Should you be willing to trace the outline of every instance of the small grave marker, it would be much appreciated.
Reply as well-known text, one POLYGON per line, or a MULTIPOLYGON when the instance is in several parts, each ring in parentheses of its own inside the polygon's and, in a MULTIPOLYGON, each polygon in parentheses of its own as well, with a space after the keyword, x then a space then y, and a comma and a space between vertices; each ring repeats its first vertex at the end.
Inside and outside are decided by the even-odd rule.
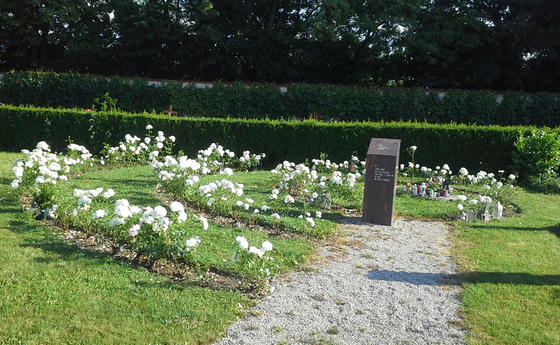
POLYGON ((396 194, 396 178, 398 171, 398 167, 400 147, 400 140, 394 139, 372 138, 367 153, 367 157, 365 182, 362 219, 364 222, 375 223, 383 225, 392 225, 393 215, 394 201, 396 194))
POLYGON ((172 110, 172 105, 170 105, 169 110, 163 111, 164 114, 168 114, 170 116, 177 115, 177 112, 172 110))

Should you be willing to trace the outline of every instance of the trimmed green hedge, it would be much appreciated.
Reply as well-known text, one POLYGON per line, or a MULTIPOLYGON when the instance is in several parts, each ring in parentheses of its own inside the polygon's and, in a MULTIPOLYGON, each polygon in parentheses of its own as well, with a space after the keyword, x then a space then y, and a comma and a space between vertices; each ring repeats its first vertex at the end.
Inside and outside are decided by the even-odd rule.
POLYGON ((145 80, 124 80, 118 77, 113 77, 109 80, 105 78, 79 74, 64 74, 37 72, 11 72, 4 75, 0 81, 0 102, 15 105, 32 105, 37 107, 70 108, 88 109, 93 107, 95 99, 103 97, 108 91, 110 97, 117 100, 117 107, 127 112, 152 112, 152 110, 161 111, 169 108, 169 89, 150 86, 145 80))
POLYGON ((31 72, 9 72, 0 80, 0 102, 15 105, 31 105, 43 107, 91 108, 95 100, 108 92, 110 97, 117 100, 117 107, 125 111, 134 113, 153 112, 160 113, 173 105, 173 110, 190 117, 240 118, 255 119, 277 119, 306 118, 311 113, 319 113, 323 120, 387 122, 394 121, 417 121, 433 123, 459 123, 485 125, 526 125, 556 127, 560 125, 560 97, 555 94, 528 94, 509 92, 503 95, 488 91, 447 91, 444 96, 438 91, 428 91, 417 89, 389 88, 358 88, 296 84, 292 85, 284 92, 274 85, 256 85, 250 86, 238 83, 228 86, 218 83, 210 88, 198 88, 194 85, 183 87, 183 83, 165 82, 160 86, 151 85, 145 80, 125 80, 115 77, 110 80, 86 75, 31 72))
POLYGON ((414 145, 418 147, 415 161, 432 168, 446 163, 456 170, 463 166, 470 170, 485 169, 492 171, 508 168, 512 163, 511 153, 519 131, 530 131, 530 127, 471 126, 446 124, 438 125, 423 123, 366 123, 344 122, 325 123, 312 120, 302 121, 242 119, 182 118, 158 115, 140 114, 91 112, 63 109, 3 106, 0 110, 0 150, 11 151, 34 148, 38 141, 45 140, 56 151, 61 151, 67 146, 69 137, 76 143, 84 145, 94 153, 98 153, 106 142, 116 146, 127 133, 143 137, 147 123, 169 135, 177 136, 176 149, 190 156, 216 142, 240 154, 244 149, 256 153, 266 152, 265 166, 270 167, 284 160, 299 162, 319 157, 322 152, 327 153, 332 161, 339 162, 349 159, 356 152, 361 159, 365 158, 371 138, 386 138, 401 139, 400 161, 405 164, 411 159, 405 148, 414 145))

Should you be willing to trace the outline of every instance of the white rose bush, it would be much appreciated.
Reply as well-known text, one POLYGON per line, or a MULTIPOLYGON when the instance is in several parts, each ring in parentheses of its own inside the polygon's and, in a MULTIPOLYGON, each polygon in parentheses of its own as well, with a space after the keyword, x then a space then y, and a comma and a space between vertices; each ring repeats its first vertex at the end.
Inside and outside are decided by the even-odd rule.
POLYGON ((196 217, 189 217, 181 203, 176 201, 168 207, 160 205, 154 207, 133 205, 126 199, 122 198, 118 199, 115 190, 100 188, 88 190, 74 189, 71 194, 61 198, 59 206, 56 213, 59 224, 76 227, 82 229, 88 233, 103 235, 112 238, 112 249, 114 254, 125 248, 135 251, 137 257, 143 256, 155 260, 163 258, 169 258, 175 260, 193 261, 192 257, 196 251, 196 245, 188 245, 189 240, 204 230, 204 222, 196 217))
POLYGON ((499 202, 502 206, 509 207, 515 207, 515 202, 514 197, 516 177, 514 174, 509 174, 506 178, 504 170, 499 170, 497 174, 491 173, 481 170, 475 175, 469 175, 466 168, 459 168, 459 175, 455 175, 451 177, 451 182, 459 186, 461 185, 466 186, 464 192, 470 196, 470 200, 464 205, 465 209, 471 209, 478 213, 490 212, 492 207, 499 202))
POLYGON ((12 170, 15 176, 11 183, 12 190, 17 190, 20 194, 29 193, 33 198, 33 206, 36 206, 38 212, 45 209, 51 209, 56 205, 59 192, 58 183, 67 181, 69 175, 85 171, 94 166, 95 161, 92 157, 92 155, 85 147, 74 144, 68 145, 67 151, 67 155, 59 155, 52 153, 48 144, 41 140, 32 151, 24 150, 22 152, 26 157, 13 162, 14 167, 12 170))
POLYGON ((150 162, 154 155, 168 155, 172 152, 175 140, 174 136, 166 137, 162 131, 158 131, 156 135, 152 134, 153 126, 147 124, 146 128, 147 134, 142 138, 130 134, 126 134, 124 140, 119 142, 119 145, 111 147, 107 143, 101 153, 103 158, 106 162, 120 165, 133 164, 146 164, 150 162))
POLYGON ((248 241, 244 236, 237 236, 236 241, 239 246, 239 250, 232 254, 230 259, 232 263, 236 263, 243 267, 243 271, 249 273, 253 276, 259 276, 266 279, 268 281, 278 275, 279 266, 271 255, 273 248, 273 244, 269 241, 262 242, 260 247, 251 246, 248 241))

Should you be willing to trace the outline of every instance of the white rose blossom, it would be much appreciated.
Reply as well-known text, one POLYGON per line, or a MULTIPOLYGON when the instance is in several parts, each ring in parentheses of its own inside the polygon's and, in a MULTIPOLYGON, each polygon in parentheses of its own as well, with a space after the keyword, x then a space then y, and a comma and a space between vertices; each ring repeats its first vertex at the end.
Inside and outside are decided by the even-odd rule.
POLYGON ((134 237, 137 236, 141 227, 140 224, 135 224, 131 228, 130 227, 128 232, 130 236, 134 237))
POLYGON ((236 240, 241 248, 244 249, 248 249, 249 244, 245 237, 241 236, 237 236, 236 239, 236 240))
POLYGON ((191 238, 186 241, 186 245, 188 248, 193 247, 197 245, 201 242, 200 238, 197 236, 192 238, 191 238))
POLYGON ((267 251, 272 251, 273 247, 272 243, 268 241, 266 241, 262 243, 261 248, 263 250, 266 252, 267 251))

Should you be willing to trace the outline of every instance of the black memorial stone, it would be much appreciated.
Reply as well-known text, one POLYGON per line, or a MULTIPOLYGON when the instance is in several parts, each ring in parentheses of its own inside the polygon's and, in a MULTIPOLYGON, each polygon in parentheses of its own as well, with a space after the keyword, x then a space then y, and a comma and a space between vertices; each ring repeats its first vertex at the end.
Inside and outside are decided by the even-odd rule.
POLYGON ((396 178, 398 171, 399 154, 400 150, 400 140, 394 139, 373 138, 368 149, 367 154, 362 220, 366 222, 392 226, 394 202, 396 194, 396 178))

